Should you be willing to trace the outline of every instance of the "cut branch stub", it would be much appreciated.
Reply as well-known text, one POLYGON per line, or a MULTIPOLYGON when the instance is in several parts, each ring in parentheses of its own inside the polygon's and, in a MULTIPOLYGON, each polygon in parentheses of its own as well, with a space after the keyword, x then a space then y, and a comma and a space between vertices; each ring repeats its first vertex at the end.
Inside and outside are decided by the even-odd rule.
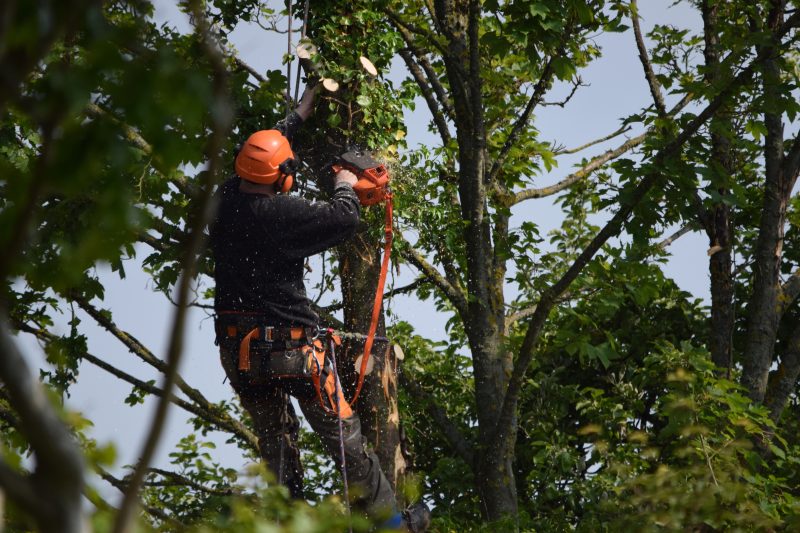
POLYGON ((307 40, 303 40, 297 45, 296 49, 296 53, 299 59, 311 59, 312 56, 317 54, 317 48, 312 42, 307 40))
MULTIPOLYGON (((371 374, 374 367, 374 357, 370 357, 367 362, 367 366, 365 370, 365 375, 371 374)), ((354 363, 357 372, 360 370, 363 357, 363 353, 357 357, 354 363)))
POLYGON ((331 92, 335 92, 339 90, 339 83, 336 81, 330 78, 325 78, 322 80, 322 84, 325 89, 331 92))
POLYGON ((374 64, 367 58, 363 56, 360 56, 359 60, 363 68, 373 77, 377 77, 378 71, 374 64))

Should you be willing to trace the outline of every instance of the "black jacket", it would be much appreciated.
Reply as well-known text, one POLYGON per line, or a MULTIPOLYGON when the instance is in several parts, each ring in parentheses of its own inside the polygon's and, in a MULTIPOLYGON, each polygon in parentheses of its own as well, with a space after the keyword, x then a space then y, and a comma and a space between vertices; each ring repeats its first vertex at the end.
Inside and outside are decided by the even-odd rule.
POLYGON ((357 196, 350 185, 341 184, 336 187, 333 197, 329 202, 311 202, 299 197, 281 194, 270 196, 239 192, 240 178, 234 176, 224 183, 217 192, 219 199, 218 213, 211 230, 211 242, 215 265, 215 308, 217 312, 226 311, 251 312, 261 314, 266 325, 280 326, 317 325, 319 320, 306 295, 303 279, 305 258, 337 245, 353 235, 360 217, 360 206, 357 196))

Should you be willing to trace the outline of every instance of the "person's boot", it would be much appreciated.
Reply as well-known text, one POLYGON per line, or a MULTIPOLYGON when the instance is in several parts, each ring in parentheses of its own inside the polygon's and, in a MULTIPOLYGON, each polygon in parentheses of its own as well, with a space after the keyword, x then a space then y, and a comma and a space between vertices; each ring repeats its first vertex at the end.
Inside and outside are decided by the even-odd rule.
POLYGON ((424 502, 420 501, 412 505, 402 512, 403 521, 404 521, 406 529, 411 533, 424 533, 429 527, 431 523, 431 511, 424 502))

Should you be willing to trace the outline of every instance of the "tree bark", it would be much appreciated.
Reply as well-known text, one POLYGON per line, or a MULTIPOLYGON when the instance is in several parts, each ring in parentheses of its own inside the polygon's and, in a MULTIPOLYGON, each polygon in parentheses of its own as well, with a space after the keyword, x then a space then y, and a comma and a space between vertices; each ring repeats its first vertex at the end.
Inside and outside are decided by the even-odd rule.
MULTIPOLYGON (((710 256, 709 265, 711 285, 711 322, 710 347, 712 360, 717 367, 730 369, 732 365, 732 343, 734 322, 732 264, 732 240, 730 220, 730 207, 723 200, 713 206, 705 218, 710 249, 717 247, 719 251, 710 256)), ((722 108, 719 113, 711 119, 711 165, 713 169, 721 171, 721 175, 716 175, 717 189, 722 198, 728 193, 727 183, 733 170, 730 140, 722 132, 733 131, 729 112, 722 108)), ((704 24, 706 79, 708 85, 713 86, 720 76, 720 46, 718 30, 719 12, 719 2, 712 0, 704 0, 701 7, 704 24)))
POLYGON ((476 409, 479 427, 479 438, 474 468, 485 518, 491 521, 517 515, 517 499, 513 460, 513 445, 516 435, 516 423, 498 432, 494 430, 501 410, 498 401, 506 391, 513 365, 510 354, 503 348, 504 318, 502 279, 494 276, 493 254, 490 222, 486 208, 486 139, 478 42, 478 28, 480 17, 480 3, 475 0, 439 1, 435 3, 435 15, 447 39, 447 47, 443 59, 452 92, 459 161, 458 187, 462 218, 465 222, 464 237, 466 248, 468 302, 466 316, 462 316, 472 356, 475 381, 476 409))
MULTIPOLYGON (((406 461, 400 450, 400 436, 399 413, 397 403, 397 363, 390 345, 385 341, 375 340, 370 354, 372 371, 366 376, 361 394, 356 407, 362 422, 362 429, 367 439, 376 451, 385 475, 394 488, 405 473, 406 461)), ((373 241, 365 227, 350 241, 338 247, 342 295, 344 304, 344 324, 348 331, 366 334, 369 328, 381 263, 380 243, 373 241)), ((340 369, 348 397, 352 397, 360 368, 360 361, 356 364, 358 358, 363 355, 364 341, 348 340, 340 369)), ((381 308, 376 336, 385 338, 386 332, 383 308, 381 308)))
MULTIPOLYGON (((754 263, 754 289, 747 308, 749 318, 741 381, 754 401, 761 402, 765 397, 769 371, 772 362, 780 315, 780 299, 781 293, 780 270, 787 203, 791 190, 790 180, 783 174, 784 139, 781 111, 769 108, 764 111, 764 120, 767 131, 764 144, 765 176, 764 196, 754 263)), ((768 19, 768 27, 774 33, 761 63, 762 68, 764 99, 768 107, 780 101, 781 72, 776 59, 778 38, 776 34, 781 25, 783 17, 782 1, 774 0, 768 19)))
POLYGON ((770 375, 768 392, 764 402, 770 412, 770 416, 774 422, 778 422, 790 396, 797 386, 797 381, 800 376, 800 325, 797 325, 791 334, 777 370, 770 375))
POLYGON ((17 412, 21 430, 30 444, 35 458, 35 470, 31 476, 20 475, 0 460, 0 484, 9 496, 13 500, 32 517, 43 532, 77 533, 83 530, 81 501, 84 482, 83 473, 83 456, 65 424, 60 420, 40 384, 30 371, 25 360, 13 342, 4 309, 0 313, 0 376, 10 404, 17 412))

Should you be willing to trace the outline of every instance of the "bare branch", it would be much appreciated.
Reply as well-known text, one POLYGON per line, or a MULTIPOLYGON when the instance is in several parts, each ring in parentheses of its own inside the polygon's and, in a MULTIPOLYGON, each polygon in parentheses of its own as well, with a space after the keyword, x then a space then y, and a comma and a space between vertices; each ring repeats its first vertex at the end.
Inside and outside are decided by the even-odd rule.
POLYGON ((420 287, 420 286, 430 282, 430 279, 426 276, 420 276, 410 283, 404 286, 392 289, 384 294, 384 300, 388 300, 395 296, 409 293, 415 290, 420 287))
POLYGON ((517 192, 514 196, 511 206, 529 199, 540 198, 553 195, 569 187, 575 183, 585 178, 598 169, 610 161, 615 159, 637 146, 643 143, 645 139, 649 136, 648 132, 628 140, 618 147, 607 151, 601 155, 596 157, 577 171, 569 175, 557 183, 548 187, 528 189, 517 192))
POLYGON ((151 235, 145 231, 143 231, 138 235, 137 240, 149 246, 155 250, 159 252, 164 252, 165 248, 162 242, 152 235, 151 235))
POLYGON ((655 75, 642 35, 639 22, 638 9, 636 0, 631 0, 631 19, 640 60, 642 64, 652 97, 659 116, 664 117, 667 115, 666 107, 659 83, 655 75))
POLYGON ((681 237, 691 232, 695 229, 691 223, 685 225, 678 230, 669 237, 661 241, 657 246, 657 247, 661 249, 666 249, 670 245, 681 237))
MULTIPOLYGON (((528 189, 517 192, 510 201, 510 205, 514 205, 528 199, 535 198, 541 198, 555 194, 569 187, 584 178, 610 161, 615 159, 631 149, 641 144, 653 132, 652 128, 644 133, 627 141, 618 147, 607 151, 601 155, 594 158, 586 165, 576 172, 571 174, 559 182, 551 186, 537 189, 528 189)), ((692 99, 692 95, 686 95, 669 113, 670 116, 675 114, 685 107, 692 99)))
POLYGON ((572 149, 564 149, 556 150, 552 153, 555 155, 570 154, 574 154, 593 146, 612 139, 617 136, 630 131, 631 127, 627 125, 624 125, 612 133, 603 137, 572 149))
POLYGON ((561 101, 551 102, 547 102, 543 101, 539 104, 544 107, 549 106, 555 106, 563 108, 569 103, 576 93, 579 87, 584 87, 588 84, 584 84, 580 76, 578 76, 572 82, 573 87, 568 95, 561 101))
POLYGON ((398 242, 403 244, 401 251, 401 256, 414 265, 436 286, 440 289, 462 316, 466 316, 467 310, 467 302, 466 297, 462 290, 455 287, 432 265, 397 232, 394 237, 398 242))
POLYGON ((233 61, 238 68, 249 73, 251 75, 262 84, 267 80, 254 68, 242 60, 239 56, 235 54, 229 53, 227 56, 233 61))
POLYGON ((504 326, 504 330, 506 335, 508 334, 512 325, 517 322, 525 319, 531 316, 535 313, 537 306, 534 306, 521 310, 506 316, 504 326))
POLYGON ((447 145, 452 139, 446 120, 439 107, 432 90, 426 81, 420 68, 414 61, 409 51, 401 50, 400 54, 418 85, 432 115, 434 123, 444 144, 447 145))

